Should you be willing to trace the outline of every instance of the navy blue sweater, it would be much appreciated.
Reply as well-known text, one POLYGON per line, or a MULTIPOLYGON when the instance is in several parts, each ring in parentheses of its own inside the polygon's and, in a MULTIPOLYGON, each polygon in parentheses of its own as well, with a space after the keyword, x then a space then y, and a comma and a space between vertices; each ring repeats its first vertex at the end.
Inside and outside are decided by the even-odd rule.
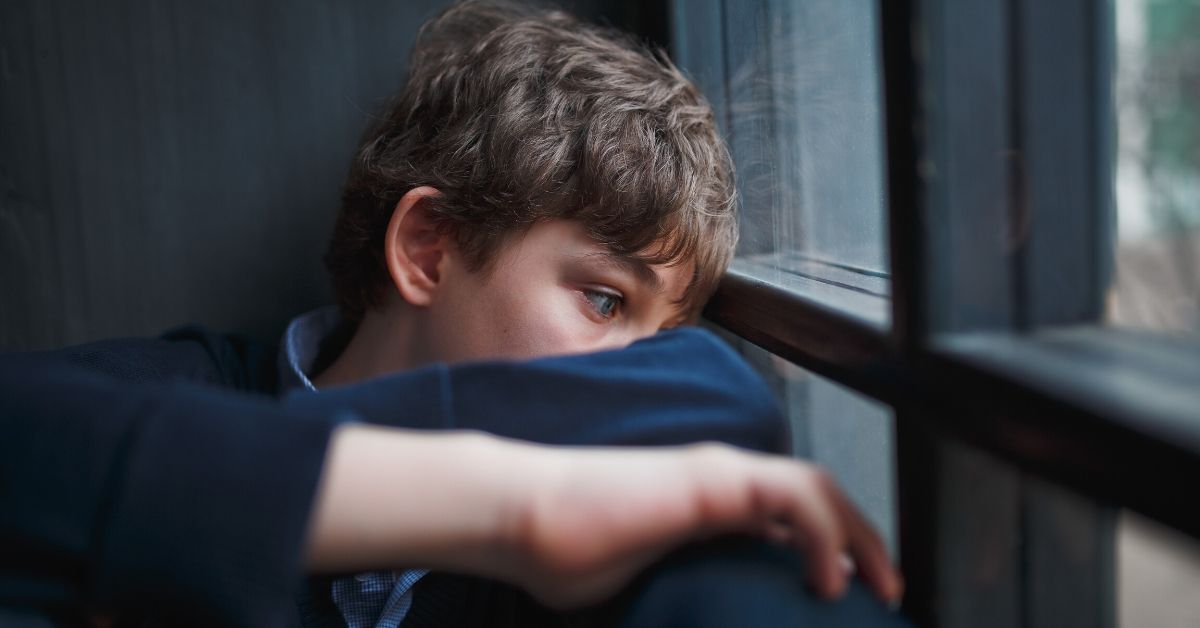
MULTIPOLYGON (((419 429, 474 429, 542 443, 666 445, 712 439, 762 451, 783 452, 786 441, 785 425, 766 386, 736 354, 710 334, 693 328, 666 332, 617 351, 514 363, 499 362, 430 367, 312 394, 298 391, 275 399, 275 351, 193 328, 161 338, 108 341, 51 352, 0 356, 0 607, 32 609, 67 618, 97 611, 135 614, 171 623, 281 626, 295 623, 294 595, 306 522, 332 426, 344 419, 419 429)), ((436 603, 415 609, 405 625, 434 625, 438 616, 438 587, 461 592, 463 580, 446 586, 431 578, 423 598, 436 603)), ((301 608, 310 621, 330 619, 320 608, 301 608)))

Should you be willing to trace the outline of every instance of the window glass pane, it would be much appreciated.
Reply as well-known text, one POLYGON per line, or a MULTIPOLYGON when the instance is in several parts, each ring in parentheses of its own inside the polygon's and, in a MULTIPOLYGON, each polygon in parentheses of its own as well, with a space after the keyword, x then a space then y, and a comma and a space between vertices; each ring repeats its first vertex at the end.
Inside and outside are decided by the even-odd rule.
MULTIPOLYGON (((1028 477, 1022 494, 1019 469, 956 442, 947 442, 939 465, 948 475, 938 484, 949 507, 940 510, 946 532, 941 542, 955 555, 939 563, 948 575, 939 585, 951 599, 948 612, 971 626, 981 608, 1017 613, 1011 593, 1025 586, 1035 593, 1029 611, 1040 617, 1053 617, 1058 612, 1095 613, 1114 608, 1112 599, 1079 599, 1097 592, 1086 584, 1058 581, 1074 569, 1098 574, 1108 568, 1114 538, 1100 534, 1105 524, 1092 501, 1069 490, 1028 477), (1019 565, 1031 560, 1037 571, 1032 580, 1024 581, 1019 565)), ((883 535, 892 556, 899 556, 895 482, 894 415, 892 410, 735 337, 726 336, 771 384, 788 418, 795 455, 824 465, 883 535)), ((1133 513, 1123 510, 1117 520, 1115 605, 1119 626, 1193 626, 1200 609, 1200 544, 1133 513)))
POLYGON ((781 3, 771 60, 777 92, 777 111, 783 136, 778 139, 779 153, 790 168, 779 172, 780 203, 774 216, 772 249, 780 253, 799 253, 861 269, 882 272, 887 270, 884 242, 882 152, 875 2, 835 0, 781 3))
POLYGON ((886 243, 882 99, 876 2, 869 0, 756 0, 744 2, 675 2, 675 53, 680 64, 696 79, 715 106, 736 165, 742 214, 737 270, 776 283, 879 324, 887 324, 888 266, 886 243), (712 40, 723 42, 719 54, 714 53, 712 40))
POLYGON ((1117 121, 1116 188, 1118 234, 1115 253, 1115 284, 1110 296, 1108 318, 1115 325, 1181 332, 1200 332, 1200 3, 1195 0, 1117 0, 1116 5, 1116 57, 1115 105, 1117 121))

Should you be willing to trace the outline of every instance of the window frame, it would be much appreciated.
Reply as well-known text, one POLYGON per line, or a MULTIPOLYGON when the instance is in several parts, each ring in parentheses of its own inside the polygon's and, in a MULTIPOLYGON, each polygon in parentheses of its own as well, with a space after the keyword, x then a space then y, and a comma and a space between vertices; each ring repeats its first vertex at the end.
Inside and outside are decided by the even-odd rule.
MULTIPOLYGON (((1112 506, 1133 509, 1200 539, 1200 510, 1188 502, 1191 480, 1200 474, 1200 340, 1143 336, 1101 325, 1104 288, 1111 277, 1113 228, 1111 103, 1112 7, 1107 1, 878 0, 882 62, 891 307, 889 327, 882 327, 832 303, 819 301, 735 269, 727 273, 705 313, 707 319, 770 352, 896 409, 902 561, 909 584, 908 613, 928 625, 981 625, 946 597, 975 597, 972 612, 996 603, 1005 609, 990 624, 1055 625, 1067 609, 1076 614, 1070 625, 1112 625, 1112 506), (1011 489, 1009 508, 1028 546, 1023 569, 1004 590, 982 595, 954 582, 954 558, 945 558, 946 509, 954 489, 943 488, 956 463, 932 464, 944 441, 967 443, 1019 470, 1013 478, 993 474, 999 494, 1011 489), (1097 501, 1077 505, 1078 520, 1097 536, 1094 564, 1107 571, 1075 585, 1058 583, 1045 519, 1048 503, 1067 499, 1046 481, 1097 501), (1017 156, 998 168, 987 147, 955 127, 971 111, 969 99, 941 98, 958 72, 993 70, 1001 104, 984 121, 1017 156), (966 261, 997 275, 985 313, 953 311, 954 267, 966 261), (998 225, 1022 236, 1010 250, 956 253, 946 244, 964 233, 994 231, 998 225), (991 210, 963 213, 966 223, 947 228, 944 214, 978 199, 1003 199, 991 210), (951 155, 970 175, 955 187, 929 170, 951 155), (1041 281, 1039 270, 1051 267, 1070 283, 1041 281)), ((672 1, 675 44, 727 35, 725 0, 672 1)), ((728 92, 713 101, 719 117, 734 136, 728 92)), ((726 59, 716 78, 723 81, 730 71, 726 59)))

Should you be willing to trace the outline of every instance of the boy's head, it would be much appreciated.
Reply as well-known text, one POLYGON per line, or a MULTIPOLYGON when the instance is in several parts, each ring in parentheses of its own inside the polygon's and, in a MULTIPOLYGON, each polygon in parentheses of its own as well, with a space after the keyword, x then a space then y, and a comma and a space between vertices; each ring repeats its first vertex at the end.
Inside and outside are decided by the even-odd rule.
POLYGON ((712 111, 696 88, 664 57, 615 32, 579 22, 564 13, 495 2, 464 2, 423 26, 412 52, 407 82, 383 115, 367 133, 353 163, 327 259, 342 316, 354 324, 372 316, 424 316, 433 359, 514 357, 616 346, 674 324, 694 319, 730 260, 737 237, 731 162, 716 131, 712 111))

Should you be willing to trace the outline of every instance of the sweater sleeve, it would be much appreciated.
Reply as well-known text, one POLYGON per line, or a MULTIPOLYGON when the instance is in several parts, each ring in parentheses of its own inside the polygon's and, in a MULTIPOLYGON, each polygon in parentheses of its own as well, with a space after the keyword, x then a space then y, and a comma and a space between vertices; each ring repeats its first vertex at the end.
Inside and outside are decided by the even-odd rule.
POLYGON ((467 429, 546 444, 577 445, 670 445, 709 440, 772 453, 786 453, 789 441, 786 424, 766 383, 738 355, 711 333, 692 328, 663 332, 619 350, 518 362, 482 362, 451 366, 438 365, 317 393, 298 391, 287 396, 285 403, 328 411, 348 410, 372 423, 418 429, 467 429))
MULTIPOLYGON (((472 429, 542 443, 598 445, 664 445, 714 439, 762 451, 782 451, 787 440, 783 421, 766 386, 744 362, 712 335, 695 329, 660 334, 621 350, 524 362, 494 362, 430 367, 318 393, 293 393, 280 402, 180 381, 176 374, 128 373, 119 351, 95 350, 86 363, 46 363, 28 357, 0 355, 0 605, 42 608, 70 607, 82 600, 91 610, 144 610, 183 623, 279 626, 293 613, 291 596, 313 497, 332 425, 347 418, 412 429, 472 429)), ((130 369, 149 363, 202 365, 209 357, 171 357, 158 360, 132 360, 130 369)), ((183 379, 209 381, 188 371, 183 379)))
POLYGON ((0 605, 72 612, 138 612, 185 624, 282 625, 290 615, 308 518, 333 421, 297 408, 285 410, 271 401, 189 384, 131 384, 66 365, 55 368, 18 356, 0 357, 0 605))

